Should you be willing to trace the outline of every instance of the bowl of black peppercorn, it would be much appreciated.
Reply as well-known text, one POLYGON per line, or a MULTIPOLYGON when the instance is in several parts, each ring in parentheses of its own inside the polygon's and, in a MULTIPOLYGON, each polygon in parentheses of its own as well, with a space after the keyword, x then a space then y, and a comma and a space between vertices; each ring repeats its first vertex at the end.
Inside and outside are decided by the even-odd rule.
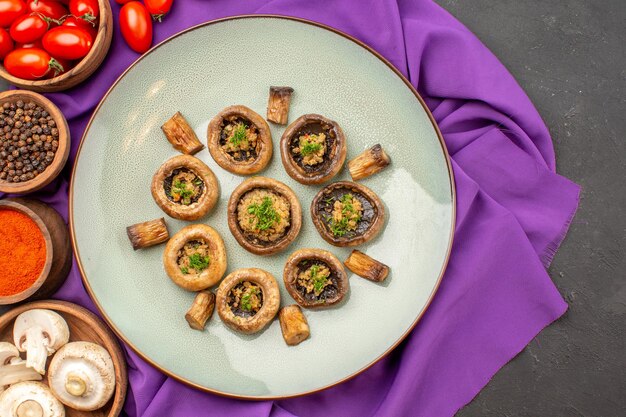
POLYGON ((40 189, 46 186, 58 176, 68 159, 70 147, 70 134, 66 119, 58 108, 49 100, 40 94, 23 90, 0 91, 0 192, 16 194, 26 194, 40 189))

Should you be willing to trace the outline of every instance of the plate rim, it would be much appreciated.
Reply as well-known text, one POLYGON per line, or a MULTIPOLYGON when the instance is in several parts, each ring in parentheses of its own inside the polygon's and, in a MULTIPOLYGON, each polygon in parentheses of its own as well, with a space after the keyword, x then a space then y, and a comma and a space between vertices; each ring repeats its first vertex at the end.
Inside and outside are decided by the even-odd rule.
POLYGON ((155 45, 139 57, 125 70, 119 76, 99 101, 90 118, 82 134, 72 167, 69 189, 68 204, 68 213, 72 248, 83 284, 91 300, 94 304, 103 320, 121 341, 143 360, 163 374, 195 389, 224 397, 243 400, 279 400, 299 397, 324 391, 352 379, 366 371, 391 353, 399 344, 405 340, 422 318, 430 306, 438 290, 449 263, 456 227, 456 190, 454 174, 449 153, 441 132, 430 110, 421 96, 411 83, 392 63, 371 47, 355 37, 328 25, 304 18, 277 14, 244 14, 224 17, 207 21, 190 27, 174 34, 155 45), (76 168, 85 139, 98 112, 109 95, 122 79, 145 57, 163 45, 180 36, 199 28, 229 21, 256 18, 266 18, 293 21, 323 29, 332 32, 353 42, 373 55, 381 61, 400 78, 413 94, 426 113, 437 135, 445 160, 449 178, 451 195, 451 227, 446 254, 440 273, 423 309, 404 333, 380 355, 359 370, 337 381, 315 389, 288 395, 253 395, 235 394, 204 386, 189 380, 159 365, 140 350, 126 338, 108 316, 96 298, 84 272, 76 240, 73 205, 76 168))

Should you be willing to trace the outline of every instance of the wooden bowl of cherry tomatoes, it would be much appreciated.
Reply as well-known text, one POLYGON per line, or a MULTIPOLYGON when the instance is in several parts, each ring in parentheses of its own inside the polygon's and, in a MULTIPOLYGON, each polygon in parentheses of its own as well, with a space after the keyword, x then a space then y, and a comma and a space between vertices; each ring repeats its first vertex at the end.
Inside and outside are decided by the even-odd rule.
POLYGON ((21 88, 41 92, 50 92, 68 89, 87 79, 100 65, 108 52, 113 34, 113 22, 112 11, 108 0, 0 0, 0 77, 21 88))

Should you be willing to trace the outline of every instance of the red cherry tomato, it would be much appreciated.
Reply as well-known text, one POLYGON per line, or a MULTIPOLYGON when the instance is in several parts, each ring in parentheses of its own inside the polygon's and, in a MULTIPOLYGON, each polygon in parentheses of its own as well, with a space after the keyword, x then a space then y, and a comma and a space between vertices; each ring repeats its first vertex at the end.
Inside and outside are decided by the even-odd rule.
POLYGON ((173 0, 144 0, 145 5, 148 11, 152 16, 153 20, 157 20, 160 22, 165 15, 169 12, 172 6, 173 0))
POLYGON ((31 12, 40 13, 43 15, 53 19, 58 20, 69 13, 68 9, 60 3, 56 1, 48 0, 29 0, 28 7, 31 12))
POLYGON ((14 43, 9 34, 4 28, 0 28, 0 60, 5 58, 6 55, 14 49, 14 43))
POLYGON ((0 27, 8 27, 19 17, 27 12, 27 8, 26 3, 22 0, 0 0, 0 27))
POLYGON ((139 53, 144 53, 149 49, 152 43, 152 23, 150 15, 144 5, 137 1, 131 1, 123 6, 120 11, 120 26, 122 34, 127 44, 135 51, 139 53))
POLYGON ((83 17, 77 17, 72 15, 68 15, 63 21, 62 26, 78 27, 83 29, 87 31, 90 35, 94 41, 97 35, 97 29, 95 24, 91 21, 83 17))
POLYGON ((36 41, 28 43, 19 43, 15 45, 15 49, 44 49, 42 44, 41 39, 36 40, 36 41))
POLYGON ((115 0, 117 3, 122 5, 127 3, 131 1, 134 1, 132 0, 115 0))
POLYGON ((99 5, 97 0, 70 0, 69 7, 70 13, 76 16, 90 15, 96 18, 99 16, 99 5))
POLYGON ((49 23, 45 20, 46 18, 39 14, 22 15, 12 23, 10 30, 10 35, 17 43, 30 43, 40 38, 45 34, 49 27, 49 23))
POLYGON ((50 73, 63 70, 57 61, 50 56, 46 51, 39 49, 16 49, 8 54, 4 60, 4 67, 9 73, 19 78, 30 80, 39 79, 45 77, 50 73))
POLYGON ((93 39, 86 30, 78 27, 61 26, 52 29, 43 36, 42 42, 45 50, 53 56, 64 59, 73 60, 82 58, 87 55, 93 44, 93 39))

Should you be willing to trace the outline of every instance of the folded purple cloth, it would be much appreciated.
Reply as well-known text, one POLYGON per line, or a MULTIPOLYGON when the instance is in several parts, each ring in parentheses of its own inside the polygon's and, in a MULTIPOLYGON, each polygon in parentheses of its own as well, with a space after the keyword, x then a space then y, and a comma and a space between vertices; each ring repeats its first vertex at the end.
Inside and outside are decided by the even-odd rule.
MULTIPOLYGON (((471 400, 499 369, 525 347, 540 330, 563 314, 567 307, 545 271, 564 236, 577 207, 579 187, 556 173, 554 154, 549 132, 526 95, 499 61, 460 23, 430 0, 338 0, 318 2, 307 0, 242 1, 224 0, 188 0, 176 2, 171 14, 154 27, 157 42, 183 29, 208 20, 238 14, 267 13, 291 15, 318 21, 349 33, 378 50, 408 77, 425 99, 441 129, 453 161, 458 197, 455 242, 449 266, 435 300, 414 331, 392 354, 353 380, 308 397, 271 402, 243 402, 197 391, 159 373, 127 349, 130 383, 125 411, 130 416, 346 416, 450 416, 471 400)), ((68 117, 74 139, 70 160, 63 177, 36 195, 67 216, 68 179, 79 141, 92 110, 116 78, 138 57, 124 44, 117 25, 112 47, 105 63, 88 82, 70 91, 48 95, 68 117)), ((66 285, 55 296, 95 309, 83 287, 75 264, 66 285)), ((120 6, 111 2, 116 16, 120 6)))

